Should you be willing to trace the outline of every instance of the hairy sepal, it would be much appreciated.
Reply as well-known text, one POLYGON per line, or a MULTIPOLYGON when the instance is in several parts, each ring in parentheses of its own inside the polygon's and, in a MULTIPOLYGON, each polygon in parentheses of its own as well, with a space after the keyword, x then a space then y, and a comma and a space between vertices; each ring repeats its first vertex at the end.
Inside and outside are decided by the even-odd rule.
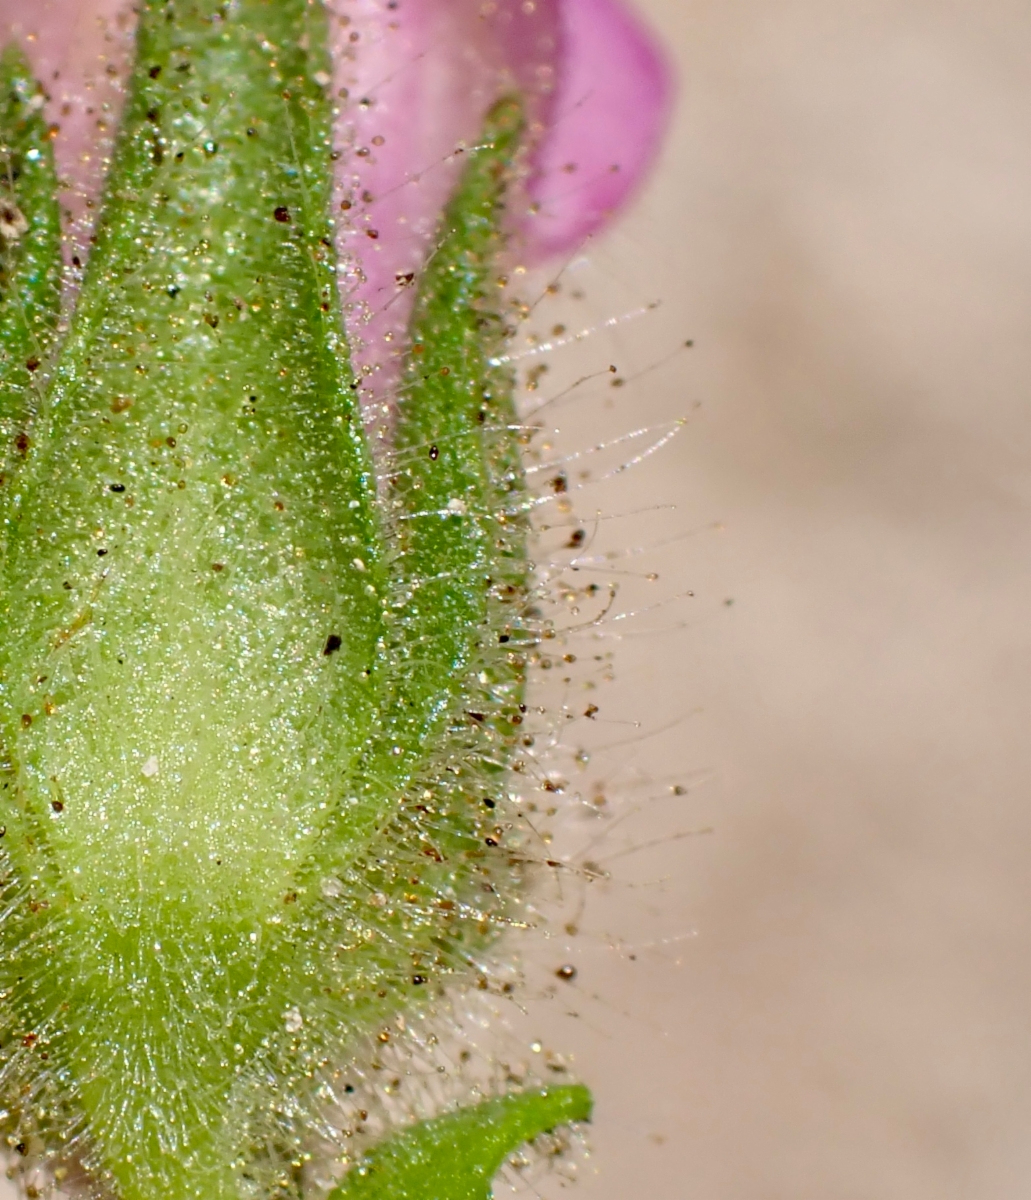
POLYGON ((43 113, 43 93, 20 50, 12 44, 0 55, 0 448, 0 514, 5 509, 21 467, 27 459, 50 365, 60 316, 61 262, 61 231, 52 140, 43 113))

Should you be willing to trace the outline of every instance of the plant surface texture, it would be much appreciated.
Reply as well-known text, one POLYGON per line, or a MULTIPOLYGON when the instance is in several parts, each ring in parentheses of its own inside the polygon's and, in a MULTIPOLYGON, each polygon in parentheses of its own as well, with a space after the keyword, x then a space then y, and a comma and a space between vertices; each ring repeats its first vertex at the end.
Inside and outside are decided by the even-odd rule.
MULTIPOLYGON (((0 1074, 10 1144, 49 1163, 82 1162, 96 1186, 123 1200, 223 1200, 299 1193, 308 1127, 332 1097, 332 1069, 405 1013, 427 1013, 523 911, 523 829, 505 798, 520 746, 527 649, 544 631, 532 596, 524 442, 502 349, 512 333, 503 282, 512 195, 526 198, 538 112, 509 78, 486 107, 412 293, 386 448, 371 452, 344 326, 332 206, 334 153, 327 12, 308 0, 144 0, 138 15, 135 62, 86 268, 74 305, 62 293, 62 238, 52 132, 43 116, 43 89, 13 42, 0 63, 0 757, 2 885, 0 1074)), ((521 1142, 591 1111, 582 1087, 520 1091, 404 1130, 348 1174, 337 1200, 486 1200, 497 1166, 521 1142)))

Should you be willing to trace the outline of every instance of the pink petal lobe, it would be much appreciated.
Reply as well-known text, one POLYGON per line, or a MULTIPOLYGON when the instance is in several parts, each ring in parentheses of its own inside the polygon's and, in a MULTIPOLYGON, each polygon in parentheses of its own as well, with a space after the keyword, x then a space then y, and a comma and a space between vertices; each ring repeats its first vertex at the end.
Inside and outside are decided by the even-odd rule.
POLYGON ((475 144, 486 111, 503 91, 516 89, 527 97, 530 119, 540 135, 549 112, 561 35, 557 0, 500 0, 488 5, 479 0, 330 0, 335 88, 341 101, 336 133, 343 152, 337 201, 338 241, 345 264, 345 288, 350 304, 349 324, 359 366, 369 377, 369 389, 382 397, 396 381, 397 360, 411 306, 413 281, 431 249, 441 213, 461 169, 463 148, 475 144))
POLYGON ((47 95, 46 114, 55 130, 54 147, 59 176, 66 187, 60 202, 72 213, 71 250, 84 255, 95 197, 99 192, 121 110, 124 81, 132 51, 132 34, 135 23, 131 0, 0 0, 0 45, 15 40, 25 52, 47 95))
POLYGON ((519 90, 528 105, 530 124, 536 123, 542 132, 550 118, 553 107, 558 76, 559 59, 563 43, 562 0, 494 0, 483 8, 482 19, 497 45, 502 65, 501 88, 519 90))
POLYGON ((484 48, 469 37, 469 29, 477 31, 474 0, 349 0, 329 0, 335 89, 339 105, 335 136, 342 156, 337 176, 338 245, 343 258, 342 287, 349 309, 348 322, 360 367, 382 374, 375 384, 392 383, 396 354, 389 342, 399 349, 410 306, 411 282, 425 259, 439 216, 460 165, 454 154, 460 143, 474 141, 479 113, 489 101, 490 84, 484 48))
POLYGON ((537 157, 538 174, 529 187, 538 212, 526 227, 526 253, 532 260, 569 252, 607 222, 630 198, 655 159, 669 118, 673 87, 671 70, 655 38, 620 0, 561 0, 563 47, 559 67, 559 90, 552 119, 554 124, 537 157))

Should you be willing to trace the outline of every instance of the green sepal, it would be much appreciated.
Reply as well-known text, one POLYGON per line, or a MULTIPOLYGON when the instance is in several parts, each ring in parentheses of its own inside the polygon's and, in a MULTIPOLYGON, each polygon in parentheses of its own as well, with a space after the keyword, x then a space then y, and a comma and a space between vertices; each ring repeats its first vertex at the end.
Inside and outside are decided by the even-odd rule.
POLYGON ((331 104, 319 81, 326 69, 324 9, 301 0, 147 0, 138 14, 137 55, 86 274, 7 517, 0 603, 0 737, 8 894, 18 895, 5 926, 0 984, 9 1014, 2 1054, 11 1063, 23 1038, 46 1042, 47 1072, 67 1083, 58 1096, 88 1129, 90 1162, 110 1171, 122 1200, 163 1193, 212 1199, 235 1194, 239 1128, 224 1120, 241 1069, 288 1035, 284 1017, 306 985, 296 946, 316 940, 287 930, 307 898, 297 880, 316 847, 332 842, 354 791, 349 774, 373 727, 384 582, 375 483, 343 334, 329 212, 332 177, 331 104))
MULTIPOLYGON (((527 494, 521 458, 522 431, 515 408, 513 374, 497 363, 513 330, 506 321, 503 304, 506 203, 517 178, 525 115, 520 97, 509 94, 488 110, 477 142, 465 151, 465 168, 441 219, 430 258, 419 278, 409 329, 388 478, 386 523, 390 545, 387 565, 392 608, 384 634, 384 688, 380 695, 380 729, 359 769, 369 802, 351 813, 351 834, 384 828, 399 796, 416 783, 429 786, 443 800, 456 791, 449 765, 456 757, 474 765, 482 786, 490 787, 511 759, 524 691, 524 664, 519 649, 529 577, 527 494)), ((457 853, 476 853, 466 811, 454 821, 446 803, 436 809, 436 838, 457 853)))
POLYGON ((0 56, 0 432, 2 487, 7 488, 12 474, 27 457, 31 442, 31 422, 42 402, 42 388, 57 335, 61 300, 61 232, 53 144, 43 112, 43 92, 20 49, 11 43, 0 56))
MULTIPOLYGON (((298 1152, 314 1081, 328 1060, 343 1061, 370 1031, 469 966, 508 916, 521 880, 519 856, 498 843, 492 806, 513 751, 523 669, 508 647, 520 632, 527 577, 525 501, 510 375, 491 364, 507 335, 496 275, 505 202, 523 121, 517 100, 496 106, 467 166, 418 292, 387 505, 381 505, 343 335, 329 209, 333 157, 323 5, 305 0, 145 0, 138 19, 137 57, 85 281, 58 359, 46 371, 46 401, 12 383, 21 427, 39 409, 5 526, 0 597, 0 793, 3 801, 0 1073, 7 1084, 2 1103, 33 1139, 51 1148, 82 1132, 76 1151, 119 1200, 232 1200, 274 1178, 298 1152)), ((54 346, 60 254, 32 274, 27 232, 11 307, 54 346)), ((57 236, 56 207, 40 207, 39 229, 57 236)), ((45 134, 34 98, 24 127, 45 134)))
POLYGON ((405 658, 405 671, 389 727, 396 742, 419 745, 469 691, 472 674, 486 669, 492 684, 498 683, 498 667, 506 658, 506 610, 524 602, 528 569, 525 495, 511 373, 494 363, 510 331, 503 316, 498 263, 505 246, 504 211, 525 116, 518 97, 505 97, 491 109, 477 144, 469 149, 463 178, 444 215, 435 250, 421 277, 410 327, 410 341, 399 404, 391 491, 405 637, 397 649, 405 658))
POLYGON ((504 1096, 423 1122, 402 1131, 373 1150, 352 1169, 327 1200, 491 1200, 491 1182, 505 1159, 524 1143, 561 1125, 590 1120, 593 1098, 584 1086, 572 1085, 504 1096))

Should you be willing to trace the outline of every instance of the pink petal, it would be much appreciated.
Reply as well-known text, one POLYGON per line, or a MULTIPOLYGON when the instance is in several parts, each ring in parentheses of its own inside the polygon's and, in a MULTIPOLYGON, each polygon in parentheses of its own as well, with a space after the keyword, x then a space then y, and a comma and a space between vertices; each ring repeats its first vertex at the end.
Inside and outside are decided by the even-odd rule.
POLYGON ((475 139, 477 114, 489 101, 489 80, 483 48, 467 36, 473 10, 473 0, 404 0, 394 8, 388 0, 331 0, 334 87, 341 98, 336 138, 344 154, 337 180, 338 242, 347 272, 341 280, 349 302, 349 325, 360 366, 380 373, 376 390, 393 383, 396 355, 385 342, 400 348, 412 294, 407 282, 420 268, 458 168, 454 153, 461 141, 475 139))
POLYGON ((531 122, 537 122, 542 132, 550 120, 556 92, 559 61, 563 46, 562 0, 495 0, 485 7, 483 17, 498 48, 503 71, 500 87, 517 89, 529 102, 531 122))
POLYGON ((0 44, 16 39, 27 54, 48 95, 47 116, 57 129, 54 145, 59 175, 69 188, 61 197, 62 205, 73 214, 72 250, 84 255, 89 223, 91 204, 98 193, 121 110, 122 86, 131 56, 134 21, 131 1, 115 0, 0 0, 0 44))
POLYGON ((559 91, 550 134, 538 154, 538 177, 531 183, 531 194, 539 209, 536 218, 527 228, 527 255, 536 259, 569 252, 597 230, 629 200, 656 157, 668 121, 673 90, 671 69, 655 38, 620 0, 562 0, 563 50, 559 66, 559 91))
POLYGON ((463 163, 458 148, 475 142, 486 110, 503 90, 516 88, 529 97, 531 118, 541 128, 553 89, 561 33, 557 0, 500 0, 492 6, 473 0, 332 0, 335 88, 347 90, 338 122, 338 141, 346 147, 338 201, 346 206, 338 239, 348 271, 349 323, 360 368, 375 376, 369 383, 382 396, 396 380, 396 353, 401 348, 412 296, 410 285, 432 247, 441 212, 463 163))

